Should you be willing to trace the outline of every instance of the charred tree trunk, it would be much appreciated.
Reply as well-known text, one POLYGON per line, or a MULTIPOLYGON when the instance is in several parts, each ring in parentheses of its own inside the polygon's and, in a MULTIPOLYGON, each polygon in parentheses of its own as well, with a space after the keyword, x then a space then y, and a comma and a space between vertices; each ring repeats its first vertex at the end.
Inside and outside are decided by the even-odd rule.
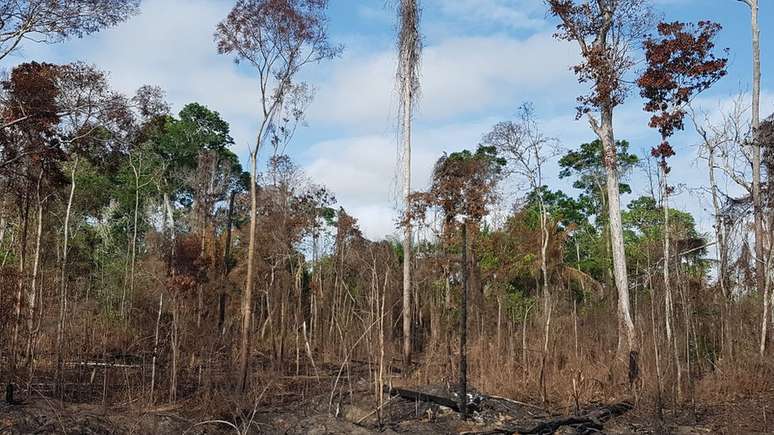
POLYGON ((467 237, 467 219, 462 226, 462 286, 460 324, 460 347, 459 370, 459 380, 460 386, 459 401, 460 399, 459 408, 463 419, 467 417, 467 335, 468 293, 468 280, 469 276, 468 265, 468 257, 467 252, 468 248, 467 237))
POLYGON ((27 244, 29 224, 29 212, 30 202, 27 194, 22 198, 23 204, 20 210, 20 216, 22 229, 21 233, 19 251, 20 251, 18 267, 18 279, 14 313, 15 317, 15 322, 11 346, 11 372, 15 374, 17 362, 17 345, 21 319, 22 303, 26 265, 27 244))

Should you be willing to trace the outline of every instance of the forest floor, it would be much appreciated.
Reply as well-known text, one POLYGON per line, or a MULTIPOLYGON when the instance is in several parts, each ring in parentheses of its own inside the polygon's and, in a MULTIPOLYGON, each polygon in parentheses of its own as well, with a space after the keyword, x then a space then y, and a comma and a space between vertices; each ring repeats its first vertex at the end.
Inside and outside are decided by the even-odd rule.
MULTIPOLYGON (((423 434, 462 434, 533 433, 588 434, 596 433, 619 434, 753 434, 774 433, 774 423, 770 415, 774 409, 774 391, 754 397, 736 396, 664 411, 663 422, 659 422, 654 409, 642 401, 639 406, 615 416, 599 411, 624 403, 620 399, 610 403, 585 404, 577 413, 567 407, 551 406, 544 410, 537 399, 528 403, 474 392, 474 396, 482 398, 476 411, 465 421, 451 408, 425 401, 409 400, 399 396, 385 396, 382 408, 378 414, 371 374, 366 364, 353 364, 346 370, 332 364, 319 364, 313 374, 280 376, 267 374, 257 400, 249 403, 235 401, 227 388, 220 393, 214 392, 206 399, 201 397, 180 400, 175 405, 143 406, 141 395, 135 394, 131 401, 109 400, 105 407, 97 397, 85 398, 84 403, 62 402, 40 394, 18 394, 21 403, 12 405, 0 400, 0 435, 43 434, 189 434, 193 435, 266 433, 273 434, 389 434, 400 433, 423 434), (572 417, 596 415, 584 422, 548 428, 540 425, 572 417)), ((396 374, 391 378, 397 386, 405 383, 406 389, 448 399, 456 400, 446 385, 412 385, 396 374)))
MULTIPOLYGON (((202 435, 207 434, 261 433, 280 434, 388 434, 401 433, 424 434, 469 434, 528 433, 541 423, 561 418, 561 413, 546 412, 533 405, 521 405, 501 399, 487 399, 481 403, 479 412, 474 412, 469 420, 463 420, 451 409, 429 403, 406 400, 399 397, 388 399, 383 407, 381 425, 374 410, 373 392, 360 388, 351 391, 350 405, 331 405, 330 395, 324 394, 302 400, 290 400, 256 408, 255 412, 246 412, 242 418, 229 419, 238 423, 234 428, 223 423, 196 418, 202 411, 188 403, 140 411, 132 407, 105 408, 100 405, 65 403, 45 398, 39 398, 15 405, 0 403, 0 434, 184 434, 202 435)), ((774 405, 774 395, 752 399, 748 398, 696 408, 665 412, 664 424, 658 424, 652 410, 640 407, 603 422, 601 427, 593 425, 569 425, 537 433, 582 434, 586 433, 631 434, 667 433, 683 435, 694 434, 753 434, 774 433, 774 422, 770 422, 765 409, 774 405)), ((416 389, 438 394, 438 388, 426 387, 416 389)))

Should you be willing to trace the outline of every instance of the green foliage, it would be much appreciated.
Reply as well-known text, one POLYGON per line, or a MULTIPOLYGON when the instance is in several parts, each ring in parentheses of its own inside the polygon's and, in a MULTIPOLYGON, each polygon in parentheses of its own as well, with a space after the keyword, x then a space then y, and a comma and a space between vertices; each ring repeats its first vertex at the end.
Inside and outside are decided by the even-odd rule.
POLYGON ((227 148, 234 143, 229 133, 229 126, 218 114, 197 103, 192 103, 185 106, 179 114, 179 119, 166 115, 155 119, 146 129, 148 149, 156 158, 159 190, 170 195, 173 200, 178 200, 189 206, 191 201, 191 189, 186 180, 197 167, 199 157, 202 153, 211 152, 224 168, 228 169, 234 179, 231 184, 242 186, 245 181, 237 156, 227 148))
MULTIPOLYGON (((663 254, 662 246, 664 234, 664 211, 651 196, 643 196, 632 201, 622 215, 627 256, 635 261, 639 260, 642 264, 646 264, 649 249, 651 252, 651 262, 663 254)), ((683 258, 688 262, 687 266, 690 273, 703 276, 709 266, 703 258, 706 253, 706 239, 697 231, 694 218, 690 213, 670 208, 668 212, 669 222, 669 233, 675 253, 688 252, 683 258)))
MULTIPOLYGON (((572 187, 582 190, 578 200, 587 214, 605 220, 604 206, 607 202, 606 183, 606 169, 604 165, 603 145, 599 139, 592 142, 581 144, 580 149, 571 151, 564 155, 559 161, 561 169, 559 173, 560 178, 576 177, 572 187)), ((637 155, 628 153, 629 144, 626 140, 616 141, 617 161, 620 180, 619 189, 622 194, 631 193, 631 188, 627 183, 623 182, 631 171, 639 162, 637 155)))
POLYGON ((536 296, 530 296, 522 290, 513 285, 509 285, 506 290, 503 301, 504 308, 507 315, 513 322, 518 323, 523 322, 525 316, 528 312, 534 312, 534 307, 537 302, 536 296))
POLYGON ((534 224, 539 226, 539 200, 541 197, 546 210, 551 217, 551 220, 558 223, 560 227, 564 229, 573 226, 581 226, 588 222, 589 217, 581 202, 569 196, 560 190, 552 191, 545 185, 527 194, 527 205, 524 207, 530 212, 530 223, 534 218, 534 224))

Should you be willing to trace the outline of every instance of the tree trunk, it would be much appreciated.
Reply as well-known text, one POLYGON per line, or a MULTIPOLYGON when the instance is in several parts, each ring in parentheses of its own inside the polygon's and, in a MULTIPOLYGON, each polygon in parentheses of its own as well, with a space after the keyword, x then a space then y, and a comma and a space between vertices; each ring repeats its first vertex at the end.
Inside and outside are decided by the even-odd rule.
MULTIPOLYGON (((223 270, 222 277, 225 283, 231 268, 231 247, 232 241, 233 215, 235 199, 237 192, 233 190, 230 194, 229 204, 227 213, 226 234, 224 245, 224 251, 222 261, 222 266, 223 270)), ((218 308, 218 318, 217 329, 222 334, 224 329, 227 293, 225 291, 221 290, 219 297, 218 308)))
POLYGON ((11 364, 11 372, 15 373, 17 358, 17 345, 21 319, 22 300, 24 285, 25 270, 27 249, 27 244, 29 220, 29 211, 30 201, 26 194, 23 199, 24 203, 20 211, 20 217, 22 221, 22 230, 20 240, 20 251, 18 269, 18 282, 14 313, 15 317, 15 322, 12 339, 11 348, 12 357, 11 364))
POLYGON ((728 251, 726 239, 726 229, 720 206, 719 190, 715 176, 715 146, 708 143, 708 167, 710 187, 712 195, 712 202, 715 219, 715 228, 716 242, 715 246, 718 259, 718 283, 720 287, 722 299, 721 304, 721 351, 724 355, 731 356, 730 349, 730 338, 727 332, 728 307, 731 290, 728 287, 729 280, 727 276, 728 264, 728 251))
POLYGON ((398 71, 400 96, 401 120, 401 129, 403 145, 403 190, 405 211, 403 233, 403 251, 404 255, 403 264, 403 357, 404 367, 407 371, 411 365, 412 342, 411 275, 412 231, 409 213, 410 209, 411 177, 411 130, 413 103, 416 95, 417 83, 417 67, 421 43, 418 32, 419 13, 417 0, 400 0, 399 9, 399 20, 400 24, 398 37, 399 61, 398 71))
MULTIPOLYGON (((541 359, 540 384, 541 390, 541 397, 544 405, 547 401, 546 378, 546 374, 545 370, 548 357, 552 306, 551 296, 548 284, 547 259, 548 235, 547 221, 548 217, 541 193, 538 196, 538 202, 541 215, 540 217, 541 237, 541 250, 540 252, 541 266, 544 305, 543 313, 544 317, 544 330, 543 351, 541 359)), ((537 154, 535 157, 539 160, 539 156, 537 154)), ((532 186, 538 188, 540 186, 532 186)))
POLYGON ((459 407, 463 419, 467 418, 467 340, 468 288, 468 267, 467 252, 468 248, 467 237, 467 219, 462 226, 462 286, 460 324, 460 344, 459 377, 460 387, 459 398, 460 402, 459 407))
MULTIPOLYGON (((403 231, 403 337, 403 357, 405 370, 409 370, 411 363, 412 344, 411 327, 411 264, 412 242, 412 229, 410 219, 408 215, 410 206, 411 178, 411 113, 412 99, 411 92, 404 92, 403 101, 404 108, 402 133, 403 131, 403 190, 406 214, 403 231)), ((408 76, 403 80, 409 80, 408 76)), ((404 84, 403 86, 411 86, 404 84)))
MULTIPOLYGON (((134 293, 135 277, 136 255, 137 232, 139 208, 139 192, 140 188, 139 181, 139 173, 132 163, 132 167, 135 178, 135 198, 133 222, 133 232, 131 246, 130 284, 129 299, 131 300, 134 293)), ((123 301, 122 299, 122 315, 123 313, 123 301)))
POLYGON ((673 331, 674 311, 674 307, 672 289, 670 277, 670 266, 671 252, 669 218, 669 188, 667 178, 667 173, 664 164, 660 165, 662 205, 664 221, 662 238, 663 240, 663 265, 662 270, 665 304, 665 311, 664 316, 666 333, 669 344, 673 346, 673 357, 675 366, 677 397, 682 397, 682 371, 677 342, 677 338, 673 331))
POLYGON ((760 352, 762 357, 765 353, 768 340, 769 293, 770 289, 767 280, 767 273, 766 268, 770 266, 765 257, 761 192, 761 146, 758 135, 760 126, 760 90, 761 82, 760 59, 760 33, 758 21, 758 0, 747 0, 751 10, 751 21, 753 68, 751 125, 753 141, 752 148, 752 164, 753 168, 752 194, 754 217, 755 253, 755 260, 756 282, 758 291, 764 290, 760 352))
POLYGON ((28 364, 32 360, 34 341, 35 338, 34 317, 36 306, 37 285, 40 259, 40 253, 42 229, 43 211, 43 204, 40 195, 40 179, 39 179, 37 191, 37 224, 35 244, 35 248, 31 286, 28 297, 28 306, 29 316, 27 320, 28 336, 25 358, 28 364))
MULTIPOLYGON (((10 232, 10 236, 7 248, 5 248, 5 253, 3 254, 3 258, 1 262, 0 263, 0 268, 5 267, 8 257, 12 249, 12 247, 15 241, 15 237, 16 235, 12 227, 10 232)), ((2 293, 0 290, 0 297, 2 297, 2 293)))
POLYGON ((622 223, 616 146, 613 131, 613 113, 611 107, 604 107, 601 111, 601 126, 596 126, 596 121, 592 121, 592 125, 603 144, 604 152, 604 160, 607 176, 608 209, 614 274, 618 295, 619 353, 621 349, 621 338, 626 336, 629 353, 635 352, 634 362, 636 363, 636 352, 638 352, 638 346, 636 334, 630 311, 630 303, 622 223))
POLYGON ((245 391, 250 353, 249 341, 250 337, 250 327, 252 315, 252 300, 255 247, 255 242, 257 218, 257 158, 258 146, 250 155, 251 171, 250 183, 251 207, 247 267, 245 290, 242 300, 242 318, 238 372, 237 388, 240 393, 245 391))
POLYGON ((233 190, 230 195, 227 214, 226 231, 226 236, 224 244, 223 265, 224 271, 224 277, 227 276, 230 271, 230 259, 232 239, 234 203, 237 192, 233 190))
POLYGON ((760 125, 760 85, 761 81, 760 60, 760 34, 758 22, 758 0, 748 0, 751 8, 751 20, 753 67, 752 100, 751 126, 753 134, 752 154, 753 178, 752 182, 753 186, 752 192, 753 200, 756 263, 756 280, 759 291, 764 288, 765 282, 764 240, 761 195, 761 146, 758 139, 758 133, 760 125))
MULTIPOLYGON (((7 225, 6 218, 4 213, 5 209, 5 200, 0 205, 0 251, 2 251, 5 240, 6 227, 7 225)), ((0 293, 0 296, 2 296, 2 293, 0 293)))
POLYGON ((150 401, 151 406, 154 402, 154 396, 156 368, 156 363, 158 355, 159 334, 159 330, 162 312, 163 304, 163 292, 160 292, 159 299, 159 305, 155 328, 154 341, 154 346, 152 360, 151 375, 150 401))
POLYGON ((179 312, 178 314, 179 306, 179 301, 173 295, 172 300, 172 327, 170 343, 171 347, 171 361, 169 400, 172 404, 176 401, 177 387, 177 379, 178 369, 177 365, 178 361, 179 339, 179 312))
POLYGON ((523 377, 523 382, 526 384, 529 373, 529 366, 527 348, 527 325, 528 315, 533 305, 529 305, 525 310, 523 319, 522 330, 522 355, 523 377))
MULTIPOLYGON (((768 279, 764 281, 764 292, 762 306, 763 310, 762 315, 762 326, 761 331, 759 352, 761 357, 765 356, 767 346, 768 338, 768 328, 770 305, 769 307, 770 301, 769 302, 771 290, 768 279)), ((765 264, 768 266, 768 260, 765 264)))
POLYGON ((75 176, 78 163, 78 158, 76 155, 71 172, 71 186, 65 216, 63 234, 62 269, 61 272, 59 317, 57 329, 57 380, 60 398, 63 396, 63 365, 65 329, 67 302, 67 261, 69 238, 69 226, 71 215, 73 201, 76 188, 76 181, 75 176))

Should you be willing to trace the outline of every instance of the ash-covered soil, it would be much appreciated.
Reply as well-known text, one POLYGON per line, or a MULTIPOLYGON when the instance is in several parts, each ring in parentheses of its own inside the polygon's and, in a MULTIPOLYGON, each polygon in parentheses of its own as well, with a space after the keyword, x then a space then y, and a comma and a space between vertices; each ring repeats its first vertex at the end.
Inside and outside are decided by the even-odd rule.
MULTIPOLYGON (((381 411, 377 413, 372 390, 354 388, 337 397, 321 394, 301 400, 296 398, 274 403, 269 398, 264 405, 245 410, 240 416, 200 416, 205 408, 198 404, 195 410, 186 403, 140 411, 130 406, 106 408, 91 404, 69 404, 41 397, 14 406, 0 401, 0 435, 21 434, 194 434, 356 434, 486 434, 509 433, 532 429, 545 422, 573 415, 566 410, 547 411, 535 404, 518 403, 502 398, 489 398, 481 401, 479 408, 466 420, 461 419, 458 413, 446 407, 424 402, 406 400, 399 397, 386 398, 381 411)), ((565 425, 544 433, 573 434, 716 434, 755 434, 774 433, 774 422, 770 422, 769 407, 774 408, 774 397, 741 398, 710 406, 700 406, 664 411, 664 423, 659 423, 652 409, 640 406, 619 416, 592 424, 565 425)), ((438 386, 413 387, 417 391, 453 398, 453 394, 438 386)), ((598 404, 583 409, 577 414, 583 414, 606 405, 598 404)))

